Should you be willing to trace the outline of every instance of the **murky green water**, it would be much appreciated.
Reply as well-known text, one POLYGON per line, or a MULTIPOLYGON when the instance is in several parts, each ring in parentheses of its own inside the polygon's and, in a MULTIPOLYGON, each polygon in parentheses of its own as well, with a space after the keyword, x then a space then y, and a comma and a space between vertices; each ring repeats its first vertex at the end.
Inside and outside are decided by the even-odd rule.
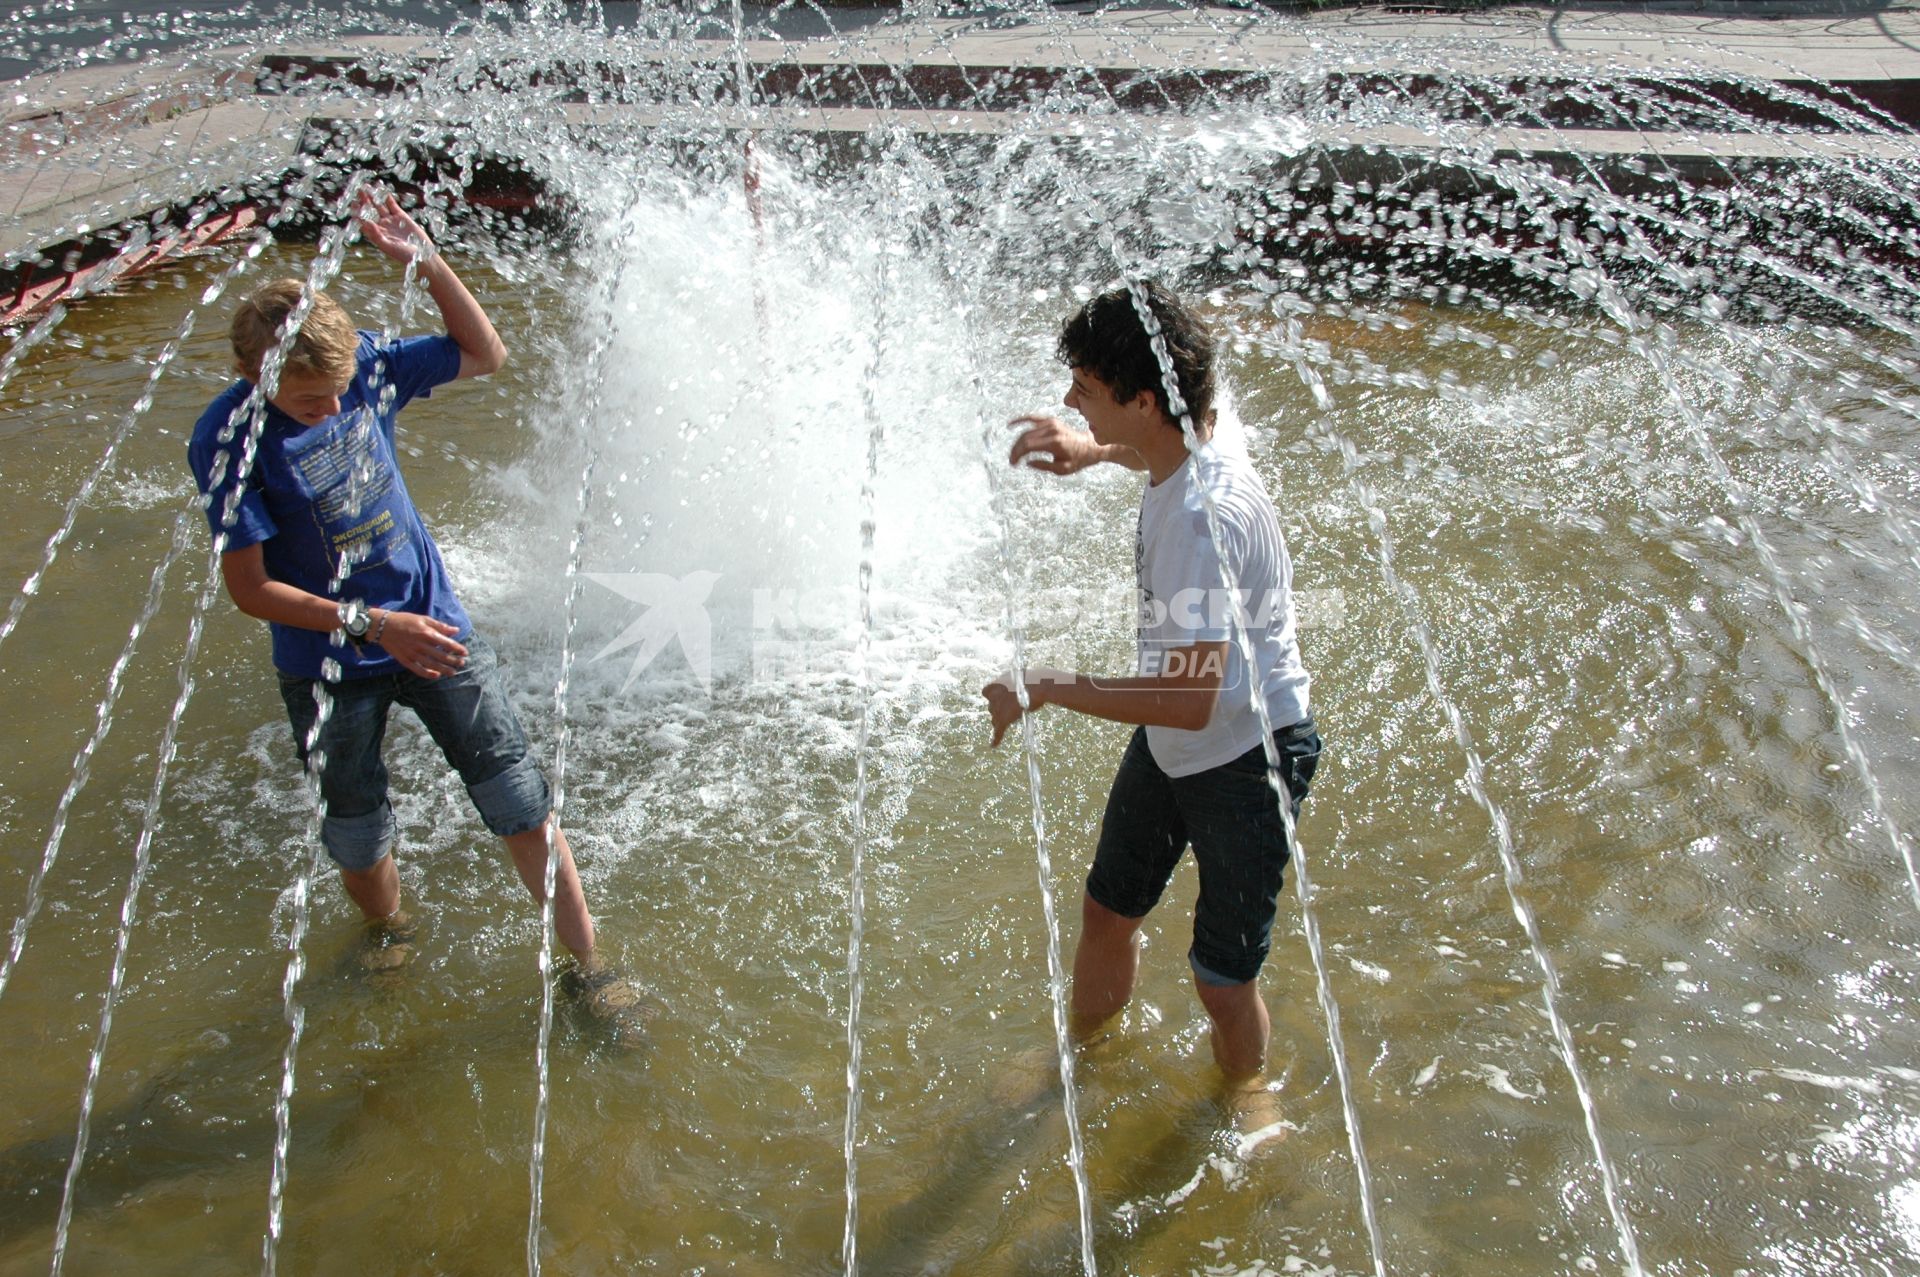
MULTIPOLYGON (((1606 342, 1470 309, 1407 310, 1398 328, 1319 316, 1305 335, 1398 371, 1453 369, 1488 405, 1338 383, 1323 415, 1292 369, 1246 351, 1232 366, 1254 454, 1279 503, 1299 582, 1324 609, 1303 638, 1328 754, 1302 822, 1392 1272, 1483 1275, 1619 1269, 1590 1144, 1542 1013, 1540 977, 1510 908, 1488 816, 1465 789, 1466 760, 1428 689, 1412 619, 1381 578, 1378 541, 1331 437, 1352 439, 1441 657, 1438 675, 1485 756, 1489 795, 1506 813, 1642 1255, 1659 1273, 1898 1273, 1920 1262, 1913 897, 1794 636, 1717 488, 1645 364, 1606 342)), ((627 657, 595 658, 636 610, 600 585, 583 586, 565 814, 607 944, 666 1004, 648 1050, 625 1054, 564 1009, 556 1031, 545 1220, 550 1272, 835 1272, 842 1224, 846 909, 858 687, 848 671, 850 613, 803 600, 851 598, 866 429, 855 378, 870 321, 842 298, 806 298, 817 325, 776 324, 777 358, 756 366, 750 337, 719 323, 704 355, 678 343, 667 286, 609 360, 617 389, 582 431, 569 423, 582 280, 468 271, 516 353, 511 370, 407 409, 408 479, 550 758, 566 557, 585 439, 602 443, 582 565, 595 573, 718 571, 712 695, 671 650, 626 688, 627 657), (753 591, 799 592, 791 627, 753 613, 753 591)), ((989 751, 975 689, 1008 651, 974 404, 943 362, 939 324, 904 320, 883 355, 874 769, 865 950, 861 1261, 869 1273, 1073 1272, 1079 1254, 1065 1132, 1043 1059, 1052 1035, 1030 816, 1019 754, 989 751)), ((218 600, 198 661, 80 1186, 69 1271, 243 1272, 258 1266, 279 1074, 289 884, 304 858, 306 810, 260 627, 218 600)), ((420 959, 400 983, 376 988, 356 968, 354 912, 330 882, 316 896, 281 1262, 287 1272, 503 1272, 522 1266, 539 999, 536 915, 434 750, 409 720, 389 736, 406 896, 426 920, 420 959)), ((1267 975, 1286 1139, 1234 1160, 1183 958, 1194 887, 1187 867, 1150 923, 1142 986, 1122 1032, 1080 1065, 1101 1271, 1140 1274, 1369 1271, 1338 1095, 1291 887, 1267 975)), ((200 528, 136 657, 0 1015, 0 1273, 45 1268, 120 903, 206 549, 200 528)), ((0 898, 14 916, 113 663, 186 496, 185 431, 225 379, 222 317, 208 313, 3 651, 0 898)), ((1909 352, 1860 333, 1852 353, 1811 332, 1682 331, 1681 350, 1736 376, 1686 382, 1754 505, 1897 818, 1913 823, 1911 558, 1787 425, 1745 341, 1847 361, 1909 352)), ((8 388, 0 418, 0 581, 24 580, 166 338, 222 260, 192 265, 76 313, 8 388)), ((1023 598, 1126 588, 1136 477, 1014 478, 1011 506, 1023 598)), ((1124 728, 1049 713, 1040 736, 1057 890, 1070 918, 1124 728)), ((1792 382, 1859 433, 1850 450, 1908 517, 1917 462, 1912 426, 1823 374, 1792 382)), ((1044 351, 1059 292, 1004 320, 992 414, 1045 407, 1063 388, 1044 351)), ((1122 669, 1131 644, 1122 613, 1054 611, 1034 620, 1034 660, 1122 669)), ((395 281, 363 251, 336 292, 373 324, 395 281)), ((262 266, 302 271, 311 249, 287 245, 262 266)))

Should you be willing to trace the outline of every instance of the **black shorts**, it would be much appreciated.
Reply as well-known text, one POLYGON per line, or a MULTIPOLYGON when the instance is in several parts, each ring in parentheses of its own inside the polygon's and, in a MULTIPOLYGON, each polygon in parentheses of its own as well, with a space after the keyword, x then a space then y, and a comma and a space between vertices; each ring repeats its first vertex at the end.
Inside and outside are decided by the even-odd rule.
MULTIPOLYGON (((1170 778, 1151 757, 1144 728, 1137 729, 1126 749, 1110 793, 1086 890, 1095 902, 1122 916, 1141 918, 1157 904, 1188 844, 1193 847, 1200 884, 1189 962, 1202 983, 1226 986, 1253 980, 1265 960, 1288 852, 1279 803, 1260 744, 1233 760, 1194 775, 1170 778)), ((1319 760, 1322 743, 1311 717, 1274 732, 1282 779, 1296 820, 1319 760)))

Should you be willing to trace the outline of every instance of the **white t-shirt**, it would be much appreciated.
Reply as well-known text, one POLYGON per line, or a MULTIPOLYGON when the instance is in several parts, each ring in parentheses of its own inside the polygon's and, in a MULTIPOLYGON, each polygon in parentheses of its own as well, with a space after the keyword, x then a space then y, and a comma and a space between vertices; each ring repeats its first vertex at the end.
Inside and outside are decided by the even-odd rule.
POLYGON ((1307 717, 1309 676, 1300 661, 1289 558, 1270 497, 1235 432, 1222 432, 1186 460, 1178 472, 1143 491, 1136 540, 1136 564, 1140 609, 1137 627, 1140 675, 1165 673, 1165 652, 1209 641, 1227 641, 1223 680, 1211 719, 1198 731, 1148 725, 1147 741, 1154 760, 1170 777, 1190 775, 1232 760, 1260 743, 1261 732, 1239 643, 1235 639, 1232 600, 1211 535, 1200 484, 1212 495, 1231 577, 1238 588, 1258 671, 1254 684, 1265 701, 1272 728, 1289 726, 1307 717))

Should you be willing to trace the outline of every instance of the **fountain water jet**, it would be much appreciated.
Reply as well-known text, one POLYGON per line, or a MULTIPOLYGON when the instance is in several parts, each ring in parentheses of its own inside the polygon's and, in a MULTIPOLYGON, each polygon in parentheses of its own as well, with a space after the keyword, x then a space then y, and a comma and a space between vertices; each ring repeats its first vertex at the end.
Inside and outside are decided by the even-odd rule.
POLYGON ((1335 436, 1356 501, 1365 511, 1377 545, 1381 577, 1403 605, 1424 658, 1428 691, 1445 715, 1467 764, 1465 783, 1490 820, 1514 918, 1520 925, 1542 979, 1541 997, 1561 1058, 1575 1092, 1602 1185, 1604 1200, 1616 1231, 1625 1268, 1637 1277, 1644 1273, 1632 1222, 1622 1203, 1618 1175, 1607 1155, 1591 1090, 1580 1066, 1572 1033, 1560 1008, 1560 981, 1531 906, 1524 893, 1524 876, 1507 815, 1487 792, 1484 762, 1461 712, 1440 681, 1441 658, 1417 597, 1393 568, 1393 541, 1383 509, 1361 476, 1356 451, 1350 440, 1335 436))
MULTIPOLYGON (((539 1251, 549 1096, 549 1054, 554 1002, 552 971, 554 934, 553 915, 558 863, 557 831, 564 802, 567 747, 569 742, 567 702, 575 653, 573 639, 578 619, 577 607, 581 585, 581 552, 588 533, 588 519, 599 450, 590 446, 578 485, 574 531, 567 546, 565 616, 560 645, 560 670, 552 691, 556 728, 553 775, 553 810, 548 825, 546 864, 544 868, 538 968, 543 988, 536 1042, 536 1101, 529 1161, 530 1204, 526 1256, 529 1274, 540 1271, 539 1251)), ((621 254, 621 267, 610 274, 598 308, 604 318, 604 336, 591 344, 587 364, 590 390, 575 421, 584 436, 601 407, 600 380, 590 374, 598 372, 612 343, 610 315, 624 277, 625 253, 621 254)), ((624 248, 628 239, 624 232, 619 242, 624 248)))
MULTIPOLYGON (((305 741, 307 782, 312 804, 303 845, 311 850, 291 889, 291 919, 287 942, 288 957, 282 983, 282 1000, 288 1036, 282 1059, 281 1080, 273 1105, 276 1127, 268 1195, 268 1223, 262 1241, 263 1272, 270 1276, 276 1271, 282 1235, 296 1063, 306 1014, 296 992, 305 968, 304 944, 309 923, 311 887, 326 854, 320 835, 326 812, 321 782, 327 760, 319 742, 334 705, 329 686, 340 678, 339 665, 329 657, 313 687, 317 715, 305 741)), ((315 299, 340 271, 351 239, 350 227, 338 227, 322 237, 320 249, 308 271, 298 302, 290 309, 273 345, 263 357, 256 387, 234 413, 247 415, 248 427, 222 514, 222 532, 214 537, 203 604, 210 604, 226 540, 225 529, 233 526, 265 425, 269 399, 276 393, 292 340, 310 313, 315 299)), ((355 560, 345 551, 339 554, 329 592, 337 598, 355 560)), ((349 181, 334 211, 348 215, 356 206, 361 184, 357 177, 349 181)), ((210 486, 217 490, 224 476, 217 460, 210 486)), ((236 420, 223 431, 223 443, 231 443, 236 420)), ((336 631, 332 642, 342 644, 343 636, 336 631)), ((220 462, 232 455, 223 450, 220 462)))
MULTIPOLYGON (((1250 678, 1249 691, 1259 721, 1268 774, 1279 807, 1316 978, 1316 987, 1339 1089, 1363 1222, 1376 1275, 1385 1277, 1384 1249, 1339 1018, 1339 1010, 1327 973, 1308 869, 1297 833, 1266 704, 1250 678)), ((1128 287, 1135 308, 1159 362, 1169 412, 1179 423, 1191 450, 1198 450, 1199 443, 1159 326, 1139 282, 1143 273, 1136 259, 1124 249, 1106 208, 1079 182, 1066 173, 1061 184, 1096 225, 1098 242, 1128 287)), ((1223 585, 1233 604, 1233 630, 1245 669, 1255 669, 1238 582, 1233 575, 1211 492, 1202 484, 1200 492, 1215 552, 1225 574, 1223 585)), ((1037 838, 1043 840, 1037 765, 1030 763, 1037 838)), ((1016 638, 1015 685, 1024 712, 1026 705, 1022 654, 1016 638)), ((1064 1020, 1057 1006, 1062 994, 1056 986, 1056 1016, 1061 1034, 1063 1082, 1068 1072, 1064 1020)), ((1086 1244, 1089 1269, 1092 1261, 1090 1241, 1086 1244)), ((1050 895, 1047 904, 1051 931, 1052 911, 1050 895)), ((1050 963, 1057 964, 1057 954, 1050 949, 1050 963)))
MULTIPOLYGON (((859 686, 860 707, 855 749, 855 772, 848 886, 846 1111, 843 1138, 846 1167, 846 1208, 841 1265, 849 1277, 857 1273, 858 1205, 858 1138, 862 1103, 860 1015, 863 989, 862 956, 866 892, 868 766, 873 699, 870 664, 874 622, 873 581, 876 528, 875 489, 885 435, 885 421, 874 394, 886 350, 888 244, 883 242, 876 270, 873 307, 874 327, 871 355, 861 380, 861 407, 870 434, 860 495, 861 557, 858 574, 859 631, 852 670, 859 686)), ((756 296, 756 313, 765 311, 756 296)), ((740 54, 744 89, 744 56, 740 54)), ((740 11, 735 3, 736 30, 740 11)))
MULTIPOLYGON (((1303 923, 1316 975, 1316 986, 1340 1093, 1362 1214, 1376 1276, 1385 1276, 1384 1247, 1374 1199, 1370 1166, 1362 1137, 1337 1004, 1328 975, 1317 917, 1313 909, 1314 892, 1292 809, 1293 798, 1284 779, 1268 706, 1250 672, 1248 684, 1250 701, 1259 722, 1268 782, 1278 804, 1289 861, 1293 867, 1303 923)), ((1179 380, 1161 326, 1136 275, 1126 273, 1132 303, 1158 360, 1169 412, 1178 422, 1191 454, 1202 447, 1190 410, 1180 391, 1179 380)), ((1233 638, 1246 671, 1258 669, 1241 588, 1233 570, 1213 494, 1203 482, 1198 487, 1230 611, 1233 638)), ((1116 239, 1109 244, 1124 271, 1125 262, 1116 239)))
POLYGON ((1004 584, 1006 625, 1012 649, 1009 670, 1022 713, 1019 722, 1036 856, 1037 883, 1042 904, 1050 998, 1063 1106, 1069 1137, 1068 1165, 1073 1176, 1079 1212, 1080 1264, 1086 1277, 1096 1274, 1092 1196, 1075 1082, 1074 1048, 1068 1022, 1066 971, 1062 956, 1035 724, 1025 685, 1026 643, 1016 588, 1011 531, 1003 494, 1005 482, 999 475, 1004 463, 989 434, 982 456, 992 484, 994 514, 1002 529, 1001 576, 1004 584))

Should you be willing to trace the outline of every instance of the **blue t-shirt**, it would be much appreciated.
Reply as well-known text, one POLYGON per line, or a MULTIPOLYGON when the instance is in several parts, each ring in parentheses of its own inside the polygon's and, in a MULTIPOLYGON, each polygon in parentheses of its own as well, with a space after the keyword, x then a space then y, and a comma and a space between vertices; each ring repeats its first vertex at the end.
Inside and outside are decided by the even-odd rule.
MULTIPOLYGON (((384 344, 373 334, 361 332, 354 379, 341 397, 341 412, 310 428, 269 405, 256 454, 234 504, 235 476, 241 468, 250 421, 251 382, 241 380, 217 397, 196 423, 187 451, 214 535, 227 531, 224 552, 261 544, 266 573, 273 579, 336 601, 361 599, 370 607, 425 614, 456 627, 463 642, 472 626, 453 589, 440 553, 407 492, 394 450, 395 415, 407 403, 458 376, 461 350, 446 336, 417 337, 384 344), (333 577, 344 553, 352 570, 336 588, 333 577)), ((376 645, 333 644, 328 633, 272 623, 274 665, 292 677, 319 678, 325 657, 337 659, 345 679, 399 671, 399 663, 376 645)))

